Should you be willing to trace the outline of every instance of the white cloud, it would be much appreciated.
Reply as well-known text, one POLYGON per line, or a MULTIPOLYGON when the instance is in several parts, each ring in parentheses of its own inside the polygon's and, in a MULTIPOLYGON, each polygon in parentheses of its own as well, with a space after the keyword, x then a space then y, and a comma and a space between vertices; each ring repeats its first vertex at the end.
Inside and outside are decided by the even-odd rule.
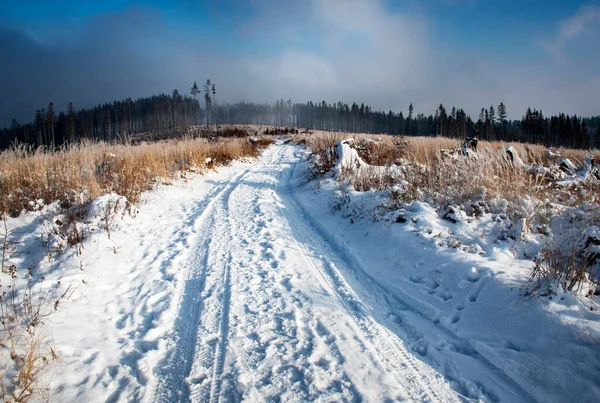
POLYGON ((389 14, 380 1, 351 0, 347 1, 333 0, 313 0, 309 16, 311 27, 318 31, 312 32, 318 39, 318 51, 302 50, 291 48, 272 58, 246 58, 245 62, 254 81, 262 81, 265 91, 278 97, 301 99, 324 99, 333 102, 337 100, 367 102, 379 108, 405 109, 410 101, 409 93, 416 93, 428 87, 427 82, 434 69, 428 43, 428 28, 425 19, 399 14, 389 14))
POLYGON ((587 5, 579 8, 576 13, 559 22, 555 33, 549 39, 539 40, 540 45, 550 54, 558 58, 563 58, 565 49, 570 42, 587 35, 596 36, 600 30, 600 7, 587 5))
POLYGON ((384 0, 290 0, 286 2, 271 0, 255 0, 259 5, 256 13, 243 27, 234 27, 245 45, 250 42, 259 52, 251 53, 245 49, 221 47, 219 40, 173 29, 155 14, 132 10, 109 14, 89 20, 71 44, 57 43, 52 47, 16 40, 0 31, 0 55, 15 62, 0 68, 0 83, 12 96, 0 103, 0 125, 9 123, 13 116, 24 121, 32 117, 35 110, 51 101, 60 106, 72 100, 78 108, 129 96, 134 98, 177 88, 186 95, 195 79, 199 84, 208 78, 216 83, 219 101, 247 101, 270 102, 283 98, 296 101, 363 102, 377 109, 406 112, 411 101, 417 113, 432 114, 441 101, 446 107, 462 107, 474 118, 480 109, 504 101, 512 118, 520 118, 529 106, 543 110, 545 114, 562 112, 581 115, 599 115, 597 96, 600 91, 600 77, 597 70, 598 56, 593 53, 598 9, 584 8, 574 15, 557 24, 552 42, 569 49, 569 63, 560 63, 541 52, 538 59, 525 64, 520 56, 491 59, 493 55, 473 54, 459 44, 433 35, 436 31, 435 20, 412 8, 401 12, 387 10, 384 0), (579 54, 570 44, 588 40, 579 54))
MULTIPOLYGON (((464 107, 469 114, 476 117, 480 108, 505 102, 512 118, 519 118, 530 107, 544 110, 546 114, 562 112, 593 115, 599 113, 593 100, 600 89, 600 81, 594 73, 582 72, 576 61, 566 67, 545 59, 529 64, 519 63, 519 57, 496 60, 481 54, 473 55, 458 45, 436 43, 430 34, 435 28, 434 21, 413 11, 389 12, 381 0, 312 0, 309 15, 304 16, 310 24, 312 35, 318 38, 319 51, 299 50, 292 45, 279 55, 267 58, 245 58, 241 66, 245 66, 249 79, 257 88, 254 94, 266 101, 281 98, 299 100, 320 100, 368 103, 377 109, 407 110, 408 104, 413 102, 417 112, 432 113, 440 102, 447 106, 464 107)), ((597 18, 597 12, 585 7, 575 16, 561 23, 559 33, 562 41, 568 41, 585 33, 592 25, 592 17, 597 18)), ((303 33, 303 25, 296 25, 297 35, 303 33)))

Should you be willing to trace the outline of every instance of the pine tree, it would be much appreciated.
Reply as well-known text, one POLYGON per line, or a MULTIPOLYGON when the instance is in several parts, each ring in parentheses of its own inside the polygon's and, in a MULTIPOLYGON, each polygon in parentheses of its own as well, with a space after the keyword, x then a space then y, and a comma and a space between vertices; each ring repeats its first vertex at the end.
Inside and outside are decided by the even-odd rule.
POLYGON ((214 83, 212 85, 212 101, 214 105, 214 123, 217 124, 218 124, 218 113, 216 99, 216 87, 214 83))
POLYGON ((506 107, 502 101, 498 106, 498 120, 500 125, 500 129, 501 139, 506 140, 508 122, 507 119, 507 114, 506 107))
POLYGON ((35 122, 37 137, 37 146, 39 147, 43 145, 43 128, 42 130, 43 124, 43 120, 42 115, 40 110, 37 110, 35 116, 35 122))
POLYGON ((200 92, 200 91, 195 80, 191 89, 191 93, 194 97, 194 123, 198 124, 197 123, 197 114, 196 107, 197 103, 196 101, 196 97, 200 92))
POLYGON ((75 124, 76 114, 72 102, 69 102, 67 109, 68 134, 69 141, 72 143, 76 142, 75 141, 75 124))
POLYGON ((600 127, 599 125, 596 131, 595 140, 595 144, 596 148, 600 149, 600 127))
POLYGON ((11 122, 10 129, 12 132, 20 130, 21 126, 16 119, 13 118, 11 122))
POLYGON ((579 148, 584 146, 583 144, 581 130, 581 126, 579 118, 577 115, 573 115, 571 119, 572 128, 572 134, 575 147, 579 148))
POLYGON ((353 103, 351 108, 342 102, 329 104, 325 101, 300 103, 281 100, 271 104, 248 103, 224 104, 218 109, 216 102, 216 86, 211 83, 208 88, 204 83, 201 90, 195 82, 191 89, 191 95, 182 96, 176 91, 134 101, 130 99, 118 102, 107 103, 88 110, 75 111, 71 104, 60 116, 53 108, 38 110, 34 122, 21 125, 16 123, 0 131, 0 147, 7 147, 14 140, 50 147, 86 138, 112 140, 118 133, 151 133, 162 136, 172 134, 173 126, 179 128, 202 121, 204 112, 197 98, 198 93, 206 91, 209 99, 207 121, 209 125, 222 123, 245 124, 277 124, 327 130, 432 136, 441 134, 450 137, 478 136, 495 139, 527 141, 551 146, 584 147, 600 146, 600 117, 584 118, 562 114, 545 118, 541 110, 529 108, 520 120, 511 121, 507 119, 506 107, 503 102, 488 109, 481 109, 481 114, 475 123, 461 108, 451 106, 447 109, 442 105, 432 111, 432 115, 416 114, 412 103, 407 114, 408 119, 400 112, 375 110, 367 104, 353 103))
POLYGON ((485 119, 484 122, 484 131, 486 136, 485 139, 489 141, 490 139, 490 118, 488 109, 485 109, 484 112, 485 119))
POLYGON ((409 130, 409 136, 412 135, 412 121, 413 121, 412 117, 414 109, 413 105, 414 104, 410 103, 409 108, 408 120, 409 130))
POLYGON ((175 89, 172 94, 172 122, 173 128, 176 133, 177 130, 177 116, 179 105, 179 100, 180 96, 177 89, 175 89))
POLYGON ((582 148, 589 148, 590 144, 589 138, 590 140, 590 138, 587 126, 585 119, 581 119, 581 137, 582 145, 581 143, 582 148))
POLYGON ((446 135, 447 127, 447 114, 445 109, 443 105, 441 103, 438 108, 439 114, 439 132, 440 136, 442 136, 446 135))
POLYGON ((46 112, 45 108, 43 108, 42 107, 40 117, 41 115, 40 124, 40 125, 42 133, 42 144, 46 146, 48 146, 49 145, 48 136, 46 112))
POLYGON ((54 148, 56 144, 55 141, 54 125, 54 121, 55 115, 54 106, 52 102, 50 102, 48 106, 47 115, 47 119, 50 137, 49 139, 51 148, 54 148))
POLYGON ((211 82, 208 78, 204 86, 205 94, 206 117, 206 121, 207 127, 209 127, 211 122, 211 120, 212 100, 210 93, 211 89, 211 82))
POLYGON ((489 140, 495 140, 495 131, 496 117, 494 107, 492 104, 489 109, 489 126, 488 128, 489 134, 488 136, 489 140))

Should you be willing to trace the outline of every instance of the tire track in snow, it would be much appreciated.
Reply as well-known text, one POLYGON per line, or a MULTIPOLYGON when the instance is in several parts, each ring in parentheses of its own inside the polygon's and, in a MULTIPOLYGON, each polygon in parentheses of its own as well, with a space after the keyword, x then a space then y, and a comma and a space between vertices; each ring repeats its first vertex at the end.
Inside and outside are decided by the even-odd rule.
POLYGON ((393 373, 409 394, 412 399, 429 402, 450 402, 459 400, 446 384, 438 378, 434 385, 430 380, 433 376, 433 370, 423 376, 423 367, 419 368, 416 359, 402 346, 397 342, 397 336, 376 321, 373 313, 347 283, 338 269, 324 254, 319 254, 318 258, 313 257, 316 253, 310 251, 331 252, 316 247, 317 243, 324 246, 328 243, 324 237, 319 243, 312 235, 317 235, 307 222, 297 222, 305 219, 306 214, 292 192, 290 183, 295 171, 295 163, 285 179, 285 183, 279 188, 283 190, 281 195, 287 207, 295 213, 293 217, 286 209, 280 209, 287 219, 296 237, 296 244, 301 250, 308 266, 318 273, 326 287, 335 295, 354 322, 364 338, 369 341, 368 346, 384 365, 388 372, 393 373))
MULTIPOLYGON (((214 269, 205 276, 205 289, 203 293, 202 304, 205 308, 200 313, 200 318, 196 335, 196 347, 194 351, 194 362, 186 379, 190 389, 189 397, 191 401, 206 402, 217 402, 221 400, 221 394, 228 340, 231 297, 231 274, 232 268, 239 268, 239 263, 234 262, 232 251, 234 243, 234 233, 239 232, 239 225, 232 219, 231 210, 231 197, 247 177, 267 165, 259 159, 251 169, 246 171, 235 183, 228 192, 220 196, 220 201, 213 212, 212 238, 205 267, 214 269)), ((204 233, 207 238, 210 233, 204 233)))
MULTIPOLYGON (((280 211, 274 207, 277 197, 274 187, 281 175, 286 156, 282 154, 284 149, 279 146, 270 163, 263 166, 263 172, 248 178, 248 186, 241 186, 232 207, 232 217, 247 224, 237 232, 237 245, 244 245, 246 253, 241 253, 236 257, 242 262, 238 276, 238 293, 244 296, 243 301, 238 301, 238 312, 245 316, 236 327, 237 340, 234 345, 235 362, 230 364, 238 376, 236 381, 249 386, 244 397, 254 401, 271 401, 281 399, 299 401, 312 401, 316 399, 354 401, 364 400, 343 368, 344 359, 337 345, 337 337, 329 332, 312 310, 308 299, 302 292, 291 285, 290 280, 295 272, 285 264, 285 256, 277 252, 276 244, 282 230, 286 231, 285 222, 280 211), (261 251, 258 255, 245 255, 254 248, 261 251), (268 207, 266 212, 260 207, 263 202, 268 207)), ((227 385, 226 397, 235 400, 236 384, 232 382, 227 385)))
MULTIPOLYGON (((386 327, 386 309, 392 312, 388 292, 365 277, 366 296, 357 292, 350 285, 366 276, 343 248, 329 242, 325 232, 312 222, 293 193, 290 181, 298 165, 291 156, 295 147, 279 146, 271 152, 269 163, 263 159, 251 170, 247 170, 216 192, 196 222, 198 246, 179 306, 179 314, 175 322, 175 345, 160 364, 157 373, 162 375, 152 401, 219 401, 231 399, 271 400, 290 389, 294 399, 305 400, 317 399, 313 383, 336 375, 346 389, 338 399, 360 400, 365 398, 354 387, 351 377, 358 374, 346 374, 344 360, 336 361, 336 339, 317 316, 323 311, 313 312, 307 299, 297 303, 292 295, 296 290, 287 282, 273 281, 263 292, 272 293, 259 303, 268 310, 257 315, 258 324, 272 326, 276 335, 266 340, 265 355, 256 357, 245 349, 251 342, 228 355, 229 338, 240 325, 234 321, 230 324, 230 310, 233 289, 241 273, 258 268, 255 264, 245 268, 243 257, 230 249, 243 241, 241 234, 255 241, 262 233, 251 234, 246 227, 262 217, 253 217, 252 212, 241 213, 244 197, 254 194, 239 187, 249 176, 263 168, 266 176, 253 185, 250 179, 245 185, 273 189, 285 203, 278 214, 286 218, 297 247, 317 277, 321 275, 323 284, 339 302, 335 304, 349 321, 347 336, 356 337, 355 346, 365 349, 368 356, 367 370, 380 372, 384 369, 401 384, 414 401, 456 401, 456 395, 438 375, 410 353, 392 330, 386 327), (247 396, 240 395, 240 376, 249 378, 253 384, 263 380, 274 383, 245 391, 247 396), (326 359, 314 362, 311 352, 318 343, 328 355, 326 359), (366 304, 375 301, 384 303, 383 311, 376 312, 366 304), (319 375, 315 373, 315 365, 324 365, 319 375), (282 305, 271 308, 270 304, 277 301, 282 305), (298 382, 299 373, 306 377, 298 382), (159 369, 166 362, 165 369, 159 369)), ((284 267, 269 266, 268 250, 257 262, 275 273, 283 272, 284 267)), ((251 285, 249 291, 255 293, 261 290, 251 285)), ((256 207, 254 200, 248 207, 256 207)))
POLYGON ((190 389, 190 401, 213 402, 219 397, 221 377, 225 358, 225 353, 229 322, 230 286, 229 282, 232 259, 228 246, 232 240, 229 224, 228 201, 231 194, 235 188, 231 192, 225 196, 214 211, 215 223, 212 229, 212 240, 207 266, 210 270, 206 277, 206 284, 202 300, 203 308, 196 338, 196 347, 194 357, 194 363, 187 379, 190 389))
POLYGON ((197 346, 198 330, 203 302, 201 296, 204 290, 208 267, 209 252, 212 241, 209 235, 211 231, 215 226, 215 217, 211 214, 216 206, 224 197, 228 197, 238 184, 250 173, 250 169, 246 169, 221 187, 205 197, 203 202, 204 208, 196 220, 196 239, 203 240, 202 244, 198 245, 191 261, 189 274, 184 286, 182 294, 178 303, 179 309, 174 325, 174 338, 175 344, 157 366, 157 385, 153 395, 149 397, 149 401, 167 402, 188 401, 190 390, 186 380, 192 368, 194 353, 197 346))
MULTIPOLYGON (((395 287, 395 291, 402 292, 401 296, 393 294, 368 274, 361 266, 361 260, 345 247, 329 236, 323 226, 309 215, 297 198, 292 188, 291 181, 299 164, 297 162, 289 175, 285 190, 288 196, 287 200, 297 209, 297 215, 317 238, 321 238, 323 244, 329 247, 325 249, 331 252, 329 256, 335 256, 343 266, 343 270, 338 269, 335 265, 331 264, 327 270, 333 275, 335 284, 335 277, 341 284, 342 288, 347 287, 354 295, 358 295, 347 282, 345 274, 351 275, 360 287, 368 290, 369 298, 375 299, 374 305, 381 306, 390 314, 396 311, 391 306, 402 307, 431 323, 435 322, 410 303, 412 299, 401 290, 395 287), (406 300, 401 300, 400 297, 406 297, 406 300)), ((449 329, 438 324, 434 324, 437 330, 447 337, 451 344, 459 346, 459 351, 464 350, 472 359, 476 360, 489 371, 489 376, 513 394, 518 401, 534 402, 537 400, 532 396, 505 372, 490 361, 483 355, 467 340, 457 335, 449 329)), ((406 351, 396 335, 384 325, 380 325, 381 329, 389 335, 388 339, 396 345, 398 351, 406 351)), ((387 321, 383 318, 377 318, 376 312, 361 301, 360 306, 364 307, 371 314, 367 315, 378 321, 387 321)), ((413 362, 418 362, 410 353, 406 352, 413 362)), ((494 396, 489 396, 490 400, 494 400, 494 396)), ((328 263, 326 258, 323 263, 328 263)), ((427 379, 421 378, 427 383, 427 379)), ((317 245, 313 240, 312 244, 317 245)))

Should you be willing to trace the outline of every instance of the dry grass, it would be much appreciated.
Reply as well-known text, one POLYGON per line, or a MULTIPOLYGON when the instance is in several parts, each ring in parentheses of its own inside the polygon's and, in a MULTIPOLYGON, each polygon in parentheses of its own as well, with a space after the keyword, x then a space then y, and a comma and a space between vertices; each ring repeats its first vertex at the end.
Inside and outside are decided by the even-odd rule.
POLYGON ((226 164, 235 159, 256 156, 261 148, 270 143, 270 139, 264 138, 257 142, 250 142, 244 138, 211 140, 204 139, 192 139, 144 144, 138 146, 110 145, 102 143, 86 143, 68 147, 53 153, 40 149, 21 147, 0 153, 0 209, 15 217, 25 210, 33 209, 37 200, 42 200, 46 204, 59 200, 63 207, 84 204, 102 194, 113 192, 126 197, 130 202, 135 203, 143 191, 150 189, 159 181, 168 180, 177 172, 185 172, 192 169, 209 169, 215 166, 226 164))
MULTIPOLYGON (((476 157, 443 158, 440 152, 440 148, 457 148, 458 142, 446 139, 437 139, 411 138, 408 160, 418 162, 424 166, 425 172, 415 172, 408 181, 414 184, 438 205, 459 204, 472 200, 486 200, 499 198, 511 201, 524 198, 541 201, 553 202, 568 206, 577 207, 583 202, 596 203, 600 202, 600 192, 596 185, 585 183, 575 188, 566 188, 553 185, 553 176, 543 172, 529 172, 514 164, 507 158, 504 150, 510 145, 527 164, 542 166, 556 165, 557 161, 548 156, 547 149, 541 146, 519 144, 480 142, 476 157)), ((557 152, 570 159, 578 165, 582 164, 586 154, 585 150, 558 149, 557 152)), ((596 158, 600 157, 596 152, 596 158)))
POLYGON ((556 246, 550 245, 545 246, 534 260, 535 264, 529 277, 523 286, 524 295, 539 295, 544 296, 558 293, 558 289, 577 294, 583 293, 587 296, 600 295, 600 280, 594 278, 591 274, 597 264, 598 254, 590 249, 570 240, 564 244, 556 246))
MULTIPOLYGON (((552 218, 565 206, 578 209, 584 204, 598 208, 600 204, 600 187, 597 180, 593 179, 564 186, 557 183, 562 174, 557 167, 561 158, 568 158, 576 165, 582 167, 586 154, 592 154, 595 161, 600 161, 600 153, 596 150, 556 149, 552 151, 560 157, 550 155, 545 147, 537 145, 479 142, 476 153, 456 153, 444 156, 441 149, 458 149, 462 143, 452 139, 408 137, 405 144, 396 137, 316 133, 303 139, 313 152, 313 164, 316 174, 323 174, 333 167, 337 160, 335 143, 343 138, 354 137, 353 145, 362 159, 370 165, 350 172, 342 172, 339 180, 349 183, 358 191, 389 189, 396 185, 384 207, 395 209, 416 200, 425 201, 443 212, 455 208, 463 209, 468 216, 478 216, 486 212, 497 214, 502 220, 508 219, 510 223, 525 222, 525 230, 551 235, 552 218), (525 165, 515 163, 505 154, 507 146, 512 146, 525 165), (390 167, 397 157, 403 159, 401 168, 390 167), (366 138, 377 139, 376 143, 362 140, 366 138)), ((600 294, 600 281, 591 275, 597 271, 600 260, 597 250, 600 241, 586 239, 582 242, 570 241, 558 246, 544 247, 536 258, 534 268, 524 287, 524 295, 533 295, 555 293, 558 288, 577 294, 585 291, 587 296, 600 294)), ((587 214, 586 225, 597 225, 597 219, 587 214)))
MULTIPOLYGON (((40 401, 47 401, 49 388, 40 383, 44 376, 50 371, 52 362, 59 359, 51 348, 47 352, 43 352, 45 345, 44 338, 36 335, 28 335, 25 337, 22 335, 16 337, 11 348, 11 354, 15 363, 15 373, 11 380, 10 385, 2 385, 0 388, 0 397, 3 401, 19 403, 33 400, 40 401)), ((2 374, 5 379, 7 374, 2 374)))
MULTIPOLYGON (((547 153, 548 148, 540 145, 517 143, 479 141, 477 150, 486 151, 491 154, 503 155, 504 151, 508 146, 512 146, 519 154, 524 161, 531 164, 546 164, 552 161, 547 153)), ((440 137, 433 138, 429 137, 408 137, 411 148, 411 160, 424 164, 433 157, 440 155, 440 149, 451 149, 460 147, 461 142, 457 140, 440 137)), ((586 155, 590 154, 590 150, 583 150, 562 148, 554 149, 553 150, 562 156, 570 159, 576 164, 581 165, 586 155)), ((596 150, 591 152, 597 162, 600 157, 600 151, 596 150)), ((394 136, 382 136, 386 138, 394 136)))
POLYGON ((44 381, 46 376, 51 370, 51 364, 59 358, 46 341, 44 330, 44 318, 48 316, 53 308, 57 309, 60 302, 64 299, 68 299, 74 290, 71 285, 60 295, 56 295, 57 289, 53 291, 43 287, 34 288, 31 268, 20 274, 15 266, 11 266, 3 270, 8 274, 9 284, 0 284, 0 346, 2 350, 0 354, 0 400, 10 402, 24 402, 32 400, 46 400, 48 389, 44 381), (27 284, 23 284, 23 279, 27 279, 27 284))
MULTIPOLYGON (((484 201, 496 198, 505 199, 511 202, 526 197, 534 200, 554 202, 569 206, 579 206, 582 202, 600 203, 600 190, 594 183, 584 183, 574 188, 554 187, 551 179, 545 173, 531 173, 515 165, 506 158, 505 149, 510 145, 527 164, 548 166, 557 157, 549 157, 546 148, 542 146, 517 143, 479 142, 477 156, 471 157, 447 158, 443 157, 440 150, 457 148, 461 145, 459 141, 447 138, 411 137, 403 138, 408 144, 399 146, 397 136, 373 135, 317 132, 312 135, 299 137, 313 150, 314 156, 313 160, 316 173, 323 174, 333 167, 337 159, 335 148, 335 142, 345 138, 353 137, 356 144, 366 144, 363 139, 377 139, 377 146, 357 147, 359 154, 368 163, 374 165, 389 165, 399 157, 407 161, 404 178, 408 183, 406 190, 398 200, 402 202, 409 202, 416 199, 422 199, 440 207, 472 201, 484 201)), ((371 182, 363 175, 358 175, 351 181, 357 190, 382 190, 390 185, 389 181, 374 176, 371 182)), ((554 151, 580 165, 589 151, 568 149, 558 149, 554 151)), ((600 153, 596 150, 593 154, 596 161, 600 161, 600 153)))
MULTIPOLYGON (((85 238, 77 225, 89 202, 99 196, 111 192, 124 196, 132 203, 137 202, 143 191, 151 189, 155 184, 170 180, 178 174, 184 175, 189 171, 202 171, 226 164, 235 159, 257 156, 260 150, 273 142, 270 138, 263 137, 258 139, 236 138, 187 139, 137 145, 110 145, 102 143, 85 143, 55 152, 19 147, 0 153, 0 216, 4 232, 0 234, 1 269, 8 276, 0 275, 0 401, 16 402, 47 399, 48 389, 44 384, 45 375, 51 370, 51 363, 58 358, 45 341, 43 319, 59 306, 61 301, 69 298, 75 289, 70 284, 65 290, 59 291, 60 286, 47 288, 42 287, 43 277, 34 282, 31 268, 20 274, 14 265, 6 266, 6 257, 11 251, 10 234, 6 225, 7 214, 18 215, 24 210, 31 210, 58 200, 64 209, 64 223, 53 225, 55 235, 64 238, 68 246, 76 246, 85 238), (2 278, 8 278, 8 284, 2 284, 2 278)), ((230 136, 240 134, 238 130, 230 136)))
POLYGON ((323 175, 335 166, 337 159, 336 143, 344 139, 344 135, 340 133, 319 133, 321 134, 307 136, 303 135, 295 136, 295 141, 298 143, 305 143, 312 151, 311 163, 313 166, 316 175, 323 175))

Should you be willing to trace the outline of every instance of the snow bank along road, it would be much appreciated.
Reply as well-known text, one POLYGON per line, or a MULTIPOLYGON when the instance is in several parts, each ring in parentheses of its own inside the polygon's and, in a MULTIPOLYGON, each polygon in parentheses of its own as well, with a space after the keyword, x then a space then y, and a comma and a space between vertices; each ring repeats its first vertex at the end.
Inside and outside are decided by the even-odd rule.
MULTIPOLYGON (((478 353, 476 346, 427 317, 414 301, 369 276, 364 259, 360 260, 333 238, 311 212, 306 198, 296 191, 304 166, 303 149, 281 143, 267 149, 256 162, 240 163, 192 180, 192 187, 163 187, 149 193, 136 219, 127 217, 122 228, 112 233, 110 242, 100 234, 86 259, 86 286, 77 300, 64 302, 69 313, 52 335, 65 364, 62 372, 52 378, 53 401, 227 402, 232 401, 372 401, 454 402, 475 400, 516 402, 536 400, 499 367, 478 353), (424 355, 406 347, 408 336, 415 345, 415 325, 423 346, 429 345, 433 353, 424 355)), ((82 275, 77 264, 72 278, 82 275)))
POLYGON ((177 304, 178 312, 173 331, 173 341, 164 358, 157 363, 146 398, 150 401, 188 401, 211 402, 247 399, 251 401, 361 401, 411 400, 448 402, 459 400, 443 378, 405 349, 401 340, 378 321, 372 310, 344 280, 344 261, 311 226, 292 194, 290 181, 298 160, 296 147, 281 145, 268 149, 260 159, 206 198, 206 206, 195 224, 195 252, 189 263, 185 286, 177 304))

